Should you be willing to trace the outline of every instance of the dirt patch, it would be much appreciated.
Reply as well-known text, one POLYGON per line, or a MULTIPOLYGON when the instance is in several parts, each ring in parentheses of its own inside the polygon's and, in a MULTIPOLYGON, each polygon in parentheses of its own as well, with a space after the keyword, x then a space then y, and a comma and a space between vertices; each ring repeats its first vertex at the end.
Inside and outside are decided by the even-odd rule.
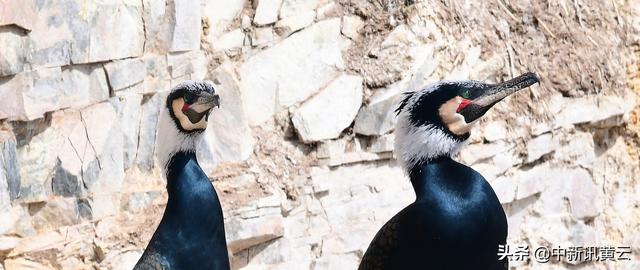
POLYGON ((388 33, 397 26, 406 22, 405 5, 403 1, 393 0, 365 1, 366 0, 341 0, 339 2, 345 14, 351 14, 359 16, 365 23, 360 32, 363 37, 354 41, 354 43, 343 56, 346 61, 348 69, 363 76, 365 84, 370 88, 379 88, 390 84, 401 79, 402 72, 408 68, 400 56, 404 54, 400 48, 394 48, 382 51, 378 51, 380 45, 388 33))

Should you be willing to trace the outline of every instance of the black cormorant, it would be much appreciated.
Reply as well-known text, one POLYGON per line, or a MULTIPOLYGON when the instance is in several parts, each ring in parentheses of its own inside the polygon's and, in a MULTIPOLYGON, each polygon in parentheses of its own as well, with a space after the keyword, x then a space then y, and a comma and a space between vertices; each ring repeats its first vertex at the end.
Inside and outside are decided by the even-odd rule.
POLYGON ((161 221, 145 251, 134 269, 229 269, 229 260, 225 236, 222 209, 215 190, 196 160, 196 145, 207 125, 208 118, 213 108, 219 106, 219 98, 210 82, 188 81, 178 85, 171 90, 161 112, 158 128, 157 153, 159 161, 163 165, 167 181, 168 201, 161 221))
POLYGON ((451 156, 458 152, 470 136, 470 130, 479 118, 495 104, 512 93, 540 81, 535 73, 527 73, 513 79, 499 84, 489 84, 478 81, 445 81, 432 84, 421 90, 406 93, 396 110, 398 117, 395 133, 395 149, 397 157, 409 176, 416 194, 416 200, 393 217, 382 227, 372 241, 361 261, 359 270, 384 269, 471 270, 487 270, 508 269, 508 261, 498 259, 498 246, 506 244, 507 232, 507 221, 505 213, 495 193, 487 181, 475 170, 453 160, 451 156))

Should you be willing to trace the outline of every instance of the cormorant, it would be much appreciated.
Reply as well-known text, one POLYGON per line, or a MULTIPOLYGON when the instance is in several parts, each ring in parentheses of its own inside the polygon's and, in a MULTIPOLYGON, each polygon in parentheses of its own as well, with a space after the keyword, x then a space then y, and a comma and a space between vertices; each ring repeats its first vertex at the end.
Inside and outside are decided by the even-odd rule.
POLYGON ((489 84, 478 81, 445 81, 432 84, 421 90, 406 93, 396 111, 398 118, 395 133, 395 150, 399 161, 409 176, 416 195, 416 200, 393 217, 381 228, 370 244, 359 266, 359 270, 382 269, 469 270, 495 270, 508 268, 507 259, 500 261, 498 257, 498 246, 506 244, 507 232, 507 221, 505 213, 495 193, 487 181, 475 170, 453 160, 451 156, 458 152, 470 136, 470 130, 480 117, 495 104, 509 95, 538 82, 538 76, 533 73, 526 73, 511 80, 496 84, 489 84))
POLYGON ((170 91, 160 116, 158 128, 157 158, 163 166, 167 181, 168 201, 161 221, 146 249, 134 269, 230 269, 223 220, 223 212, 215 190, 208 178, 199 165, 196 156, 196 145, 206 127, 209 115, 214 107, 219 107, 219 98, 210 82, 196 81, 187 81, 176 86, 170 91))

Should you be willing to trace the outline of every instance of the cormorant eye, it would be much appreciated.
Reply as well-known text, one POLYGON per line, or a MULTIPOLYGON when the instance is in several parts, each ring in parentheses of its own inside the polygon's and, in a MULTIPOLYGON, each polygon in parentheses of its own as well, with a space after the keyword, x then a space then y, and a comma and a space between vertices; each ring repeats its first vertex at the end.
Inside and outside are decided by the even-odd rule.
POLYGON ((461 96, 466 99, 470 98, 470 90, 467 89, 463 91, 461 96))
POLYGON ((184 98, 185 103, 192 104, 197 100, 194 99, 196 99, 194 95, 191 93, 186 93, 183 98, 184 98))

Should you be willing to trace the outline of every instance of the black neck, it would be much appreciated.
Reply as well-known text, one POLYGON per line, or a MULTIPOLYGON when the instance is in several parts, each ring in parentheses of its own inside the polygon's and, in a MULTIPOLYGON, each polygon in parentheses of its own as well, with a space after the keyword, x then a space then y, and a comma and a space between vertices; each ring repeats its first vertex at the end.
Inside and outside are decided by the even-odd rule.
POLYGON ((433 186, 436 185, 440 186, 453 184, 454 185, 464 182, 456 179, 460 177, 455 174, 472 169, 453 160, 449 155, 434 158, 424 161, 412 167, 409 171, 410 179, 415 192, 418 199, 425 197, 428 193, 433 192, 433 186))

